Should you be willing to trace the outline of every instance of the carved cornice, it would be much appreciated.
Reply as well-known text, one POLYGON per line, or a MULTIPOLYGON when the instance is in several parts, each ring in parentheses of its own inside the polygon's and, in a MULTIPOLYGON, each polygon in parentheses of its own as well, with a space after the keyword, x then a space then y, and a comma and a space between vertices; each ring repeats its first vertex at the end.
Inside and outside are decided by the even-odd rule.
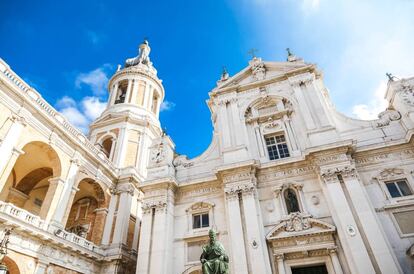
POLYGON ((358 174, 356 169, 354 165, 352 164, 348 164, 350 165, 346 165, 337 167, 332 167, 326 168, 322 167, 320 171, 320 175, 324 181, 325 183, 329 183, 338 182, 339 180, 338 175, 341 175, 343 179, 349 179, 354 178, 354 179, 358 178, 358 174))
POLYGON ((155 212, 164 212, 167 208, 167 199, 165 198, 163 199, 162 198, 155 200, 143 201, 142 206, 143 214, 150 214, 154 208, 155 212))
POLYGON ((405 172, 403 169, 397 168, 385 168, 387 169, 383 169, 374 179, 377 179, 383 181, 392 180, 405 177, 405 172))

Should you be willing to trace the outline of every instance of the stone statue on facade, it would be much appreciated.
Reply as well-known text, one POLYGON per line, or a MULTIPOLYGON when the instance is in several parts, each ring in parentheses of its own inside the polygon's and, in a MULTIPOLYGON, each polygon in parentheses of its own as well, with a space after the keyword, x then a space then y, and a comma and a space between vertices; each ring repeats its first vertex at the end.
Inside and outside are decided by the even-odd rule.
POLYGON ((224 247, 220 242, 216 240, 216 233, 212 228, 209 232, 209 236, 210 240, 209 243, 202 248, 202 253, 200 257, 200 260, 202 264, 202 274, 228 274, 229 270, 228 266, 229 258, 225 251, 224 247))

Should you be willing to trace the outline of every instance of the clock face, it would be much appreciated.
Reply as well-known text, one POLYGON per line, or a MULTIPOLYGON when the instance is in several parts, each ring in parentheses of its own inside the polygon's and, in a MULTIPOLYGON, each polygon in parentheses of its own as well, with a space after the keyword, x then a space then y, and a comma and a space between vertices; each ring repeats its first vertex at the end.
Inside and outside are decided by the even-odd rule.
POLYGON ((404 85, 402 88, 401 95, 402 99, 405 103, 409 105, 414 106, 414 89, 412 85, 404 85))

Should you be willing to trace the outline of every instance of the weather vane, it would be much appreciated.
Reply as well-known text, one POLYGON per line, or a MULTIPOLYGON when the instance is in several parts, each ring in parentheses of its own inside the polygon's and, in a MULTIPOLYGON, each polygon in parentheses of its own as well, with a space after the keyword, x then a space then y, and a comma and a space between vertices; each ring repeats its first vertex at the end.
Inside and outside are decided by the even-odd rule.
POLYGON ((388 80, 392 82, 396 79, 399 79, 395 76, 391 74, 393 73, 386 73, 386 75, 388 78, 388 80))
POLYGON ((249 50, 248 53, 249 54, 253 57, 251 58, 256 58, 256 52, 258 52, 258 50, 254 48, 253 48, 249 50))

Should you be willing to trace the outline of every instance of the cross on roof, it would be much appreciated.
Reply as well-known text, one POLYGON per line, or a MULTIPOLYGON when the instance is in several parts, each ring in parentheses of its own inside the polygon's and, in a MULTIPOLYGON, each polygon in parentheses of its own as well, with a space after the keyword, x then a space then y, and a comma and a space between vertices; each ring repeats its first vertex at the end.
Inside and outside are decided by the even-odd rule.
POLYGON ((251 55, 253 59, 254 58, 256 57, 256 52, 258 52, 258 50, 254 48, 250 49, 247 53, 251 55))

